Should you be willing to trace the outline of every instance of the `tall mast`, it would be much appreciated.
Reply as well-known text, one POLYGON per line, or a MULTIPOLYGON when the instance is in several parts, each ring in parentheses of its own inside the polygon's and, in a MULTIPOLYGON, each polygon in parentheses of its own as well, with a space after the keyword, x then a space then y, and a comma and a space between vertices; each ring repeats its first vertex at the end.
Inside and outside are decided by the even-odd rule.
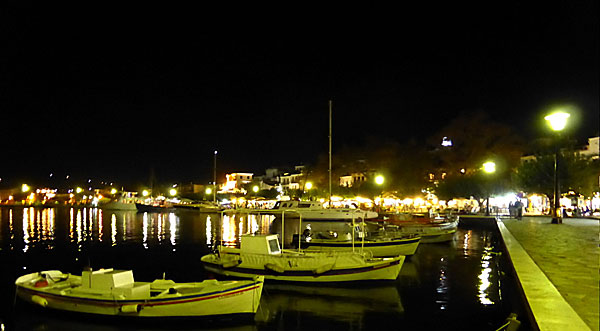
POLYGON ((329 208, 333 207, 332 206, 332 202, 331 200, 332 194, 332 100, 329 100, 329 208))

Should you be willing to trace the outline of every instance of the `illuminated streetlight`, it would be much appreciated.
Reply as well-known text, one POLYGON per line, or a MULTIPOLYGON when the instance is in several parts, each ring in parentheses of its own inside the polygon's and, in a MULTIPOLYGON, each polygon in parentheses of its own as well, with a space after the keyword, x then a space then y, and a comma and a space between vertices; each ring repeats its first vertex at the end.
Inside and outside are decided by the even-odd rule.
POLYGON ((21 189, 23 193, 26 192, 27 192, 31 189, 30 188, 27 184, 22 184, 22 188, 21 189))
POLYGON ((76 193, 80 193, 84 190, 80 187, 77 187, 76 189, 76 193))
POLYGON ((212 190, 209 186, 209 188, 206 188, 205 193, 205 194, 209 195, 212 194, 212 190))
POLYGON ((175 196, 177 194, 177 190, 173 188, 169 190, 169 192, 171 196, 175 196))
POLYGON ((376 175, 375 182, 376 184, 381 185, 384 183, 384 177, 380 175, 378 175, 377 177, 376 175))
POLYGON ((561 131, 566 127, 567 121, 571 114, 559 111, 546 116, 545 116, 544 120, 546 120, 553 131, 561 131))
POLYGON ((259 191, 259 187, 255 185, 252 189, 254 193, 257 193, 259 191))
POLYGON ((496 166, 495 162, 491 161, 490 161, 483 163, 483 168, 486 173, 494 173, 496 170, 496 166))
POLYGON ((147 190, 143 190, 142 193, 143 196, 146 197, 149 195, 149 191, 147 190))
POLYGON ((114 188, 111 189, 111 194, 113 194, 113 195, 117 193, 117 190, 114 188))
POLYGON ((312 182, 307 182, 305 185, 306 190, 308 190, 312 189, 313 186, 312 182))
POLYGON ((551 129, 557 134, 556 137, 554 159, 554 190, 553 207, 552 224, 562 224, 562 218, 559 199, 560 194, 559 183, 557 174, 558 160, 559 147, 558 146, 558 140, 560 132, 566 127, 568 118, 569 118, 571 114, 560 111, 558 111, 548 115, 544 118, 548 123, 551 129))

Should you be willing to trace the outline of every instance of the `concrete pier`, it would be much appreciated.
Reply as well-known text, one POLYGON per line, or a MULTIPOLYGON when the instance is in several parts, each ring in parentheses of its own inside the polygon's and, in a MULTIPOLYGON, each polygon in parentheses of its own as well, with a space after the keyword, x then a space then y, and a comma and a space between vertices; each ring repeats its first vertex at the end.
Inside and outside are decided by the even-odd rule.
POLYGON ((600 228, 598 219, 565 218, 562 224, 551 224, 550 217, 523 217, 523 220, 507 219, 498 219, 497 224, 503 238, 508 253, 530 309, 539 329, 543 331, 552 330, 599 330, 600 283, 600 251, 599 242, 600 228))

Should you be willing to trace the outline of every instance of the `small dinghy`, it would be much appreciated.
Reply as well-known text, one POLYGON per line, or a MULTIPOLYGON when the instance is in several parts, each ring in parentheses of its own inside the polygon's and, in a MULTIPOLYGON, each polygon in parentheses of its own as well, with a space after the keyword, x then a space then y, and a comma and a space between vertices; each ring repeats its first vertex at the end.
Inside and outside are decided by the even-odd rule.
POLYGON ((189 317, 255 314, 260 302, 264 280, 261 276, 249 280, 229 281, 206 280, 201 282, 187 283, 176 283, 171 280, 159 279, 152 282, 135 282, 131 270, 100 269, 95 271, 83 271, 81 276, 67 274, 57 270, 42 271, 21 276, 15 281, 18 297, 26 302, 52 309, 91 314, 139 317, 189 317))

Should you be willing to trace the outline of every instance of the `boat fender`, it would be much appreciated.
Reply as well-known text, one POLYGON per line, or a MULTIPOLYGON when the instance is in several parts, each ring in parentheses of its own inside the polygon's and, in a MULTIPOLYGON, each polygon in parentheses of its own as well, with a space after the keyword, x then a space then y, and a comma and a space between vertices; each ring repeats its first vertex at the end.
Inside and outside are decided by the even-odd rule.
POLYGON ((264 265, 264 267, 265 269, 273 271, 278 273, 282 273, 284 272, 284 268, 278 265, 272 263, 268 263, 264 265))
POLYGON ((123 313, 139 313, 141 310, 142 308, 143 307, 137 304, 133 304, 131 305, 123 305, 120 307, 120 311, 123 313))
POLYGON ((43 280, 39 280, 35 282, 34 287, 38 288, 41 287, 45 287, 49 285, 48 281, 45 279, 41 279, 43 280))
POLYGON ((34 295, 31 297, 31 301, 36 304, 41 305, 39 306, 45 307, 48 305, 48 301, 44 298, 40 296, 36 295, 34 295))
POLYGON ((331 270, 334 266, 333 262, 332 264, 326 264, 321 266, 314 270, 313 271, 313 272, 315 275, 319 275, 331 270))
POLYGON ((241 264, 242 263, 241 259, 239 259, 237 260, 231 261, 223 263, 222 266, 223 268, 227 268, 226 269, 235 267, 241 264))

